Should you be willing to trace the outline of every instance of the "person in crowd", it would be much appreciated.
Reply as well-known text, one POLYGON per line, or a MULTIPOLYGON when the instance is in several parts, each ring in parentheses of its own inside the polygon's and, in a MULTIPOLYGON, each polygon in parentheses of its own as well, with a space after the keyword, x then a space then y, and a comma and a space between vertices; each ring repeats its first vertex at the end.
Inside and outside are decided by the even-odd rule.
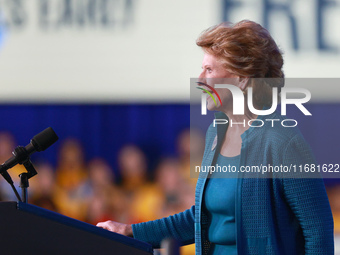
POLYGON ((143 218, 148 218, 152 217, 153 213, 152 209, 145 206, 142 211, 133 211, 137 209, 142 209, 137 205, 145 201, 147 195, 149 199, 153 199, 158 195, 149 197, 148 195, 154 192, 154 186, 149 177, 147 161, 146 157, 143 151, 137 146, 133 144, 128 144, 123 146, 119 152, 118 157, 119 171, 121 176, 120 187, 123 193, 124 198, 122 202, 124 205, 125 213, 120 216, 124 217, 121 222, 125 222, 136 223, 141 222, 143 218))
POLYGON ((159 217, 163 217, 180 212, 186 209, 191 206, 194 202, 194 194, 191 190, 186 181, 180 173, 181 169, 179 160, 175 158, 165 158, 160 162, 155 174, 156 176, 156 183, 160 190, 159 194, 162 194, 163 198, 163 206, 158 206, 159 212, 159 217), (187 199, 189 197, 192 199, 187 199))
MULTIPOLYGON (((7 131, 1 131, 0 134, 0 164, 4 163, 6 161, 13 156, 12 152, 13 152, 16 146, 16 142, 15 139, 11 133, 7 131)), ((0 177, 0 196, 1 200, 8 201, 17 201, 17 198, 10 185, 6 182, 4 178, 0 177)), ((19 175, 22 173, 26 172, 26 170, 24 166, 18 164, 9 170, 8 172, 15 183, 18 184, 20 180, 19 175)))
MULTIPOLYGON (((184 158, 173 158, 169 157, 161 160, 155 172, 155 183, 159 190, 156 194, 161 195, 161 200, 157 203, 153 205, 150 205, 151 209, 159 213, 155 219, 178 213, 191 207, 194 202, 194 190, 190 182, 187 175, 183 175, 184 171, 181 159, 184 158)), ((191 255, 195 254, 195 249, 194 245, 189 245, 185 246, 182 246, 180 250, 181 254, 191 255)), ((188 132, 185 129, 182 134, 188 132)), ((186 169, 188 172, 190 170, 186 169)), ((194 180, 194 178, 189 178, 194 180)))
POLYGON ((177 148, 180 166, 180 173, 187 182, 192 186, 193 190, 195 190, 196 183, 197 179, 197 175, 190 171, 190 165, 199 165, 202 160, 202 156, 204 151, 204 136, 201 131, 193 127, 189 129, 185 129, 178 135, 177 142, 177 148))
POLYGON ((58 212, 58 210, 54 200, 56 188, 55 183, 55 171, 53 167, 50 163, 46 162, 38 162, 34 164, 38 174, 30 179, 30 185, 29 194, 31 203, 40 207, 53 211, 58 212))
POLYGON ((133 194, 138 189, 146 183, 148 179, 148 173, 146 156, 140 148, 133 144, 129 144, 122 147, 120 151, 118 156, 118 160, 121 177, 121 186, 125 191, 125 192, 133 194))
POLYGON ((185 180, 180 173, 180 166, 179 162, 176 158, 172 158, 163 158, 159 163, 155 170, 155 181, 136 194, 135 200, 131 206, 131 211, 139 217, 137 222, 140 222, 152 220, 182 211, 194 202, 193 199, 193 193, 185 180), (188 202, 186 194, 188 193, 192 195, 190 201, 188 202))
POLYGON ((65 139, 62 143, 59 153, 58 165, 56 171, 56 191, 55 202, 58 210, 64 215, 84 221, 86 218, 86 214, 88 203, 89 192, 88 181, 88 171, 85 160, 83 149, 80 143, 75 139, 65 139))
POLYGON ((110 219, 121 220, 121 215, 123 215, 125 209, 123 206, 123 193, 116 184, 116 179, 113 171, 109 164, 104 159, 100 158, 94 158, 88 163, 89 177, 89 188, 90 192, 86 221, 91 224, 110 219))

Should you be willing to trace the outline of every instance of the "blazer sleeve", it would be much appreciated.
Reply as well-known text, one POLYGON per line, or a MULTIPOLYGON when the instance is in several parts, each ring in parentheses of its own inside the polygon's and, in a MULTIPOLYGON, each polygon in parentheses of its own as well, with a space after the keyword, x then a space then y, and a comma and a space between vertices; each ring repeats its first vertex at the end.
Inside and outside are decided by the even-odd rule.
POLYGON ((145 222, 132 225, 133 234, 134 238, 151 244, 155 248, 159 248, 162 240, 169 237, 177 240, 182 244, 180 245, 185 245, 194 243, 194 216, 195 206, 192 206, 191 208, 183 212, 164 218, 152 221, 145 222))
MULTIPOLYGON (((301 226, 305 241, 305 255, 318 254, 333 255, 334 253, 333 218, 323 180, 320 174, 317 173, 312 176, 315 178, 304 178, 303 173, 301 176, 295 175, 291 178, 284 178, 283 180, 285 196, 293 212, 297 218, 301 226)), ((292 164, 297 166, 307 164, 315 164, 315 160, 309 147, 301 135, 295 135, 287 145, 284 155, 284 164, 288 165, 292 164)))

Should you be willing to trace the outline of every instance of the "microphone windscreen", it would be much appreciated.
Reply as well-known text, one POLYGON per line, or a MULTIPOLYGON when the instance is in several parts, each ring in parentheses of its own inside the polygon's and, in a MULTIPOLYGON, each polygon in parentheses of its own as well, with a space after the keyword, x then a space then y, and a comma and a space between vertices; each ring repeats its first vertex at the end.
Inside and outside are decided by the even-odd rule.
POLYGON ((43 151, 49 147, 58 140, 58 137, 54 131, 50 126, 43 131, 36 135, 32 138, 31 143, 34 147, 36 151, 43 151))

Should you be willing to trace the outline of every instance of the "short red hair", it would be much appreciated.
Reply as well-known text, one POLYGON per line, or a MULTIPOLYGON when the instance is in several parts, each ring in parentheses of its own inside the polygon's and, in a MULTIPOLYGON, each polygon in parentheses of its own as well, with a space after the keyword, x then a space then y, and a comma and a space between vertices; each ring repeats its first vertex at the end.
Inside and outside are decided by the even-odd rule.
POLYGON ((271 79, 265 79, 265 82, 258 82, 259 79, 254 79, 257 81, 251 81, 254 91, 254 98, 260 105, 271 105, 272 97, 271 99, 272 92, 271 88, 276 86, 279 90, 284 85, 283 60, 282 53, 268 31, 259 24, 252 21, 244 20, 234 24, 225 22, 209 28, 201 33, 195 44, 201 47, 206 52, 217 57, 224 65, 227 70, 231 73, 241 77, 256 78, 273 78, 271 79))

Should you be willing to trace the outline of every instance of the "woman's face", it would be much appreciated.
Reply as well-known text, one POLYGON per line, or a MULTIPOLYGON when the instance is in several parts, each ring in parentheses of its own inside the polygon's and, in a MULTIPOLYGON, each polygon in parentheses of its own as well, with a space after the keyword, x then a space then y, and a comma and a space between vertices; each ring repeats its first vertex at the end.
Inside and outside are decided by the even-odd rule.
MULTIPOLYGON (((216 84, 237 84, 238 76, 235 75, 228 72, 221 62, 214 56, 205 52, 202 65, 202 71, 199 77, 199 81, 207 84, 214 88, 216 84)), ((217 106, 210 96, 207 97, 207 110, 215 110, 222 111, 225 109, 232 107, 232 99, 231 92, 227 89, 223 89, 219 88, 215 89, 219 95, 221 99, 223 107, 221 105, 217 97, 212 90, 205 86, 201 86, 205 89, 212 93, 217 104, 217 106)))

